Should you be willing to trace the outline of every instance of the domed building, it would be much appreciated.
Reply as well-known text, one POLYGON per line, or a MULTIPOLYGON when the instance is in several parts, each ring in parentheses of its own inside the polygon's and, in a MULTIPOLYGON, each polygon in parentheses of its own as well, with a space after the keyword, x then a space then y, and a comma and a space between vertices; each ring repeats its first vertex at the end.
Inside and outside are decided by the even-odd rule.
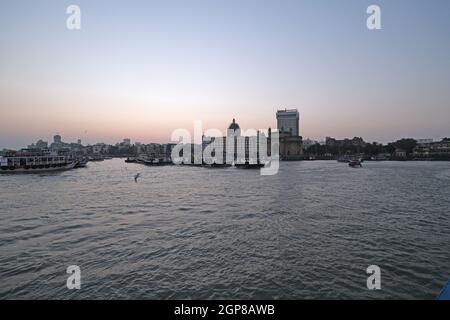
POLYGON ((232 122, 229 126, 227 130, 227 136, 230 137, 238 137, 242 134, 240 134, 240 129, 239 125, 235 122, 235 120, 234 118, 232 122))

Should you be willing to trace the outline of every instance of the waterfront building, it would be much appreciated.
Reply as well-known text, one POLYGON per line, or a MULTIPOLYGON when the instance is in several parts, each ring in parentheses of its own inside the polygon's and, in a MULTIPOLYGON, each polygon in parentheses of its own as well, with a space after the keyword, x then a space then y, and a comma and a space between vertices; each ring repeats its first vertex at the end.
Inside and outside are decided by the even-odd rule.
POLYGON ((281 160, 301 160, 303 157, 303 142, 302 138, 299 134, 299 114, 297 109, 286 109, 284 110, 278 110, 276 114, 277 121, 277 125, 279 132, 279 154, 281 160))
POLYGON ((330 137, 326 137, 325 144, 326 145, 328 146, 343 147, 353 146, 358 147, 363 147, 367 144, 363 139, 362 137, 355 137, 351 139, 346 138, 341 140, 338 140, 334 138, 330 137))
POLYGON ((406 158, 407 154, 408 153, 404 150, 400 148, 396 148, 394 154, 395 157, 400 158, 406 158))
POLYGON ((171 157, 171 155, 173 148, 177 145, 173 143, 168 143, 170 144, 163 144, 162 147, 162 154, 163 154, 166 161, 170 161, 171 157))
POLYGON ((97 154, 108 154, 109 152, 110 146, 104 143, 98 143, 92 146, 92 153, 97 154))
POLYGON ((286 132, 291 134, 291 136, 299 136, 300 134, 299 121, 299 113, 297 109, 285 109, 283 110, 278 110, 276 114, 277 122, 277 127, 280 133, 282 132, 286 132))
POLYGON ((280 136, 279 138, 280 144, 280 148, 279 152, 281 160, 293 161, 294 160, 303 160, 303 142, 301 136, 294 136, 289 133, 285 132, 279 132, 280 136))
POLYGON ((131 140, 129 139, 123 139, 123 141, 119 143, 116 144, 119 153, 128 153, 131 147, 131 140))
POLYGON ((202 146, 201 146, 203 157, 202 162, 206 164, 258 164, 263 162, 267 157, 267 140, 265 135, 261 132, 257 131, 256 136, 242 136, 240 127, 239 127, 234 118, 227 129, 227 136, 223 137, 202 137, 202 146), (263 141, 262 145, 258 142, 263 141))
POLYGON ((450 157, 450 138, 445 138, 440 141, 435 141, 418 143, 418 145, 414 148, 413 153, 414 157, 419 158, 427 158, 444 159, 442 158, 449 159, 450 157))
POLYGON ((432 139, 416 139, 417 143, 417 144, 421 145, 422 144, 427 144, 432 143, 435 141, 432 139))
POLYGON ((160 161, 164 163, 170 162, 172 150, 176 144, 160 144, 156 143, 144 144, 136 142, 133 148, 131 146, 128 152, 135 154, 139 158, 143 158, 151 160, 156 160, 160 161))

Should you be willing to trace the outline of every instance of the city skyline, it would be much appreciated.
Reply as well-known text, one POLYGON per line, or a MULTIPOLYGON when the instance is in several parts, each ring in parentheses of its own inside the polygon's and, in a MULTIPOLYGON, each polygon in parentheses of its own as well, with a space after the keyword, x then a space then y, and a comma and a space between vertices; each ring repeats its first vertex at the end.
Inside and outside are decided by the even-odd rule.
POLYGON ((156 142, 170 142, 170 134, 177 128, 192 129, 194 120, 202 120, 205 127, 225 130, 231 118, 236 118, 243 129, 277 128, 275 114, 278 109, 297 108, 300 113, 300 135, 320 141, 327 136, 339 138, 360 136, 369 141, 384 143, 405 137, 439 139, 450 135, 448 124, 450 116, 450 45, 447 40, 450 28, 450 2, 437 0, 431 6, 419 1, 309 1, 255 2, 193 1, 188 4, 176 1, 171 3, 134 1, 75 1, 82 11, 82 29, 70 32, 65 26, 67 1, 57 3, 49 1, 33 2, 5 2, 0 13, 1 28, 0 77, 0 149, 23 147, 41 138, 51 141, 53 134, 60 133, 68 141, 116 143, 126 137, 143 143, 156 142), (376 3, 382 9, 382 30, 371 31, 366 28, 366 6, 376 3))

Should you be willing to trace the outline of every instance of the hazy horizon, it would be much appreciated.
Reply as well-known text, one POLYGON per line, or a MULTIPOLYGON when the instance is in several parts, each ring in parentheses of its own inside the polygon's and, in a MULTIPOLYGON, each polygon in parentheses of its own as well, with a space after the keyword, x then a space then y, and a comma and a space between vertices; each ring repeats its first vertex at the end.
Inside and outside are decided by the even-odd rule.
POLYGON ((375 141, 384 143, 406 137, 439 139, 450 136, 450 41, 450 2, 445 0, 427 1, 328 0, 324 1, 173 1, 73 1, 4 1, 0 13, 0 149, 25 147, 39 139, 50 141, 55 133, 61 134, 64 141, 71 142, 81 139, 85 143, 105 142, 113 144, 127 138, 144 143, 169 142, 172 131, 178 128, 192 129, 194 120, 202 120, 205 128, 216 128, 224 131, 233 118, 245 129, 276 128, 276 109, 297 108, 300 113, 300 134, 305 138, 322 140, 327 136, 338 138, 360 136, 369 142, 375 141), (372 4, 381 6, 382 30, 371 31, 366 28, 366 8, 372 4), (82 15, 81 30, 71 31, 66 28, 66 8, 72 4, 80 5, 82 15))

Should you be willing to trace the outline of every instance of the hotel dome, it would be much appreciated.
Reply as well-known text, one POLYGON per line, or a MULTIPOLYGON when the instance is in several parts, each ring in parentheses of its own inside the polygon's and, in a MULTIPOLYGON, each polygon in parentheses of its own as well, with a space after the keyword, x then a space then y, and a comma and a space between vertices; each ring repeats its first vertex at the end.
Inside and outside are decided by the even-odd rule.
POLYGON ((232 122, 229 126, 228 129, 231 130, 236 130, 240 129, 239 125, 235 122, 235 120, 234 118, 232 122))
POLYGON ((229 126, 227 130, 227 136, 240 136, 240 129, 239 125, 235 122, 235 120, 234 118, 232 122, 229 126))

